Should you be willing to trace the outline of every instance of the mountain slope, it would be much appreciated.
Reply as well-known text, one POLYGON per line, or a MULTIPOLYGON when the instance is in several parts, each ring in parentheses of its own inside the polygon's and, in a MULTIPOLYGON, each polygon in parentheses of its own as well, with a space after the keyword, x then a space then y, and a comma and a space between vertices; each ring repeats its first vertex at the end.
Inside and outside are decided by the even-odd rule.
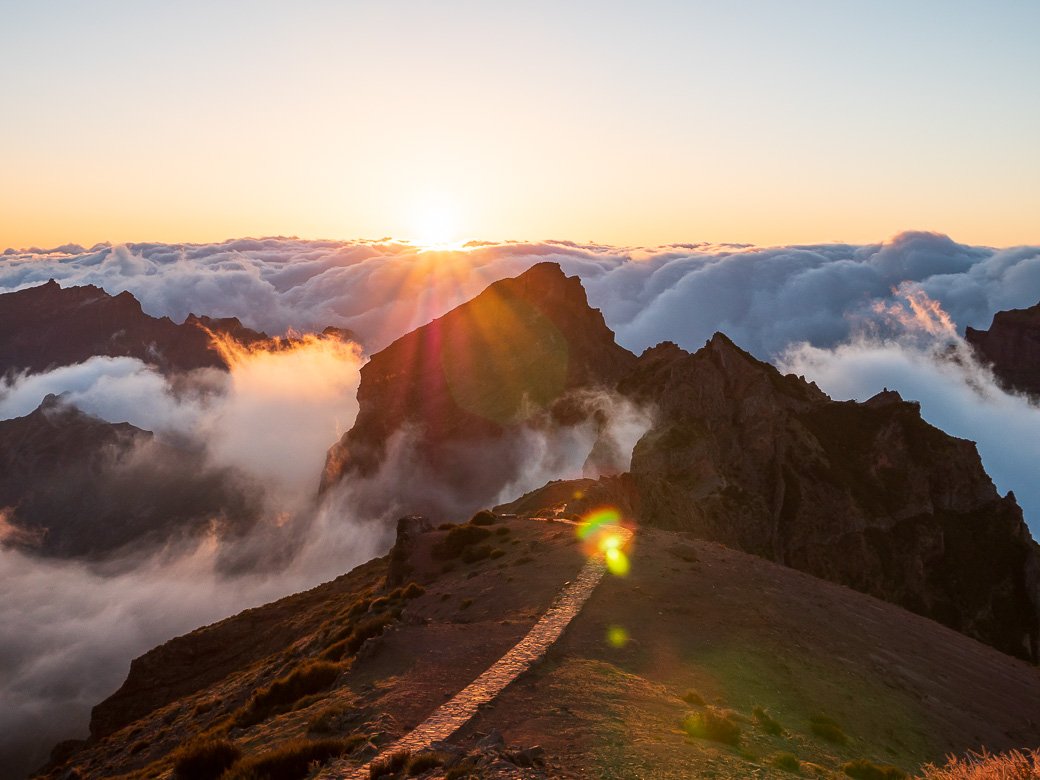
POLYGON ((1040 304, 1026 309, 1002 311, 995 314, 989 330, 966 329, 965 337, 983 361, 991 364, 996 375, 1006 387, 1040 397, 1040 304))
POLYGON ((600 502, 621 505, 645 524, 686 530, 902 605, 1017 656, 1036 661, 1040 623, 1040 556, 1013 496, 999 497, 972 443, 946 435, 921 420, 919 408, 889 390, 864 403, 832 401, 815 386, 755 359, 718 334, 694 355, 667 343, 647 351, 619 388, 632 398, 656 408, 655 423, 634 448, 630 474, 583 488, 577 500, 560 484, 502 507, 503 511, 535 511, 561 504, 565 513, 583 512, 600 502))
POLYGON ((55 396, 48 396, 37 410, 24 417, 0 421, 0 543, 47 556, 101 558, 131 544, 165 544, 187 534, 213 530, 223 534, 245 531, 260 513, 260 501, 241 478, 229 470, 200 467, 198 453, 179 450, 156 441, 151 433, 126 423, 109 423, 84 413, 55 396))
POLYGON ((154 318, 144 313, 139 302, 128 291, 112 296, 94 285, 62 288, 52 280, 43 285, 0 295, 0 377, 17 372, 41 372, 54 367, 79 363, 95 356, 134 357, 168 372, 207 367, 227 369, 227 362, 213 346, 206 330, 226 335, 244 345, 267 339, 267 335, 246 329, 236 318, 216 319, 191 315, 179 326, 167 317, 154 318))
MULTIPOLYGON (((613 387, 635 362, 635 356, 616 344, 599 311, 590 308, 579 279, 565 276, 557 263, 540 263, 519 276, 494 283, 474 299, 401 338, 373 356, 362 369, 358 399, 360 410, 354 425, 330 451, 321 484, 326 490, 346 476, 372 478, 391 454, 395 434, 407 434, 406 449, 415 474, 423 473, 447 486, 455 495, 465 493, 475 507, 490 500, 521 471, 525 454, 516 436, 522 429, 574 425, 587 421, 592 413, 567 394, 613 387)), ((439 516, 446 514, 435 503, 434 491, 426 491, 422 506, 412 508, 439 516)))
MULTIPOLYGON (((891 604, 680 532, 644 528, 637 530, 628 577, 605 579, 546 659, 505 691, 444 747, 485 761, 480 777, 785 777, 769 763, 778 752, 795 752, 809 776, 836 777, 842 763, 860 757, 913 769, 923 762, 984 745, 992 749, 1040 745, 1034 702, 1040 698, 1040 678, 1035 668, 891 604), (684 735, 683 718, 706 711, 688 692, 725 711, 740 730, 740 748, 684 735), (823 714, 838 724, 846 740, 834 743, 814 732, 809 718, 823 714), (544 748, 545 769, 520 769, 521 751, 538 744, 544 748), (754 708, 764 706, 783 732, 771 735, 755 724, 754 708), (502 734, 508 747, 480 739, 493 730, 502 734)), ((248 759, 276 753, 296 740, 339 739, 355 765, 412 728, 517 642, 584 561, 570 525, 515 519, 490 526, 488 540, 502 555, 471 561, 437 557, 449 534, 409 520, 394 552, 324 586, 236 616, 168 643, 135 662, 121 692, 97 708, 90 742, 63 745, 43 777, 65 777, 73 766, 80 776, 166 777, 177 749, 202 733, 233 743, 248 759), (338 664, 332 675, 269 706, 271 685, 322 663, 338 664), (373 624, 369 639, 339 648, 340 639, 373 624), (417 586, 398 587, 402 575, 417 586)))

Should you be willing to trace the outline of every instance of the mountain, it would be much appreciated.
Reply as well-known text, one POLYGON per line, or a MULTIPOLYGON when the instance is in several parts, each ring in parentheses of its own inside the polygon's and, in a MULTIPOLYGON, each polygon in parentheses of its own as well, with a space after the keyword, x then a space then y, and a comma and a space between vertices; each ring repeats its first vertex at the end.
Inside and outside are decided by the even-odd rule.
POLYGON ((620 506, 642 523, 696 534, 904 606, 1011 654, 1036 661, 1040 639, 1040 549, 1032 539, 1013 495, 1001 497, 985 472, 974 444, 948 435, 922 421, 918 405, 903 401, 895 391, 885 391, 863 403, 833 401, 814 385, 754 358, 719 333, 693 355, 668 342, 647 351, 619 387, 629 397, 656 409, 654 425, 635 446, 629 473, 617 478, 578 486, 581 499, 565 484, 554 484, 500 510, 542 513, 544 507, 560 507, 564 513, 584 512, 599 502, 620 506))
POLYGON ((151 433, 126 423, 110 423, 88 415, 51 394, 32 414, 0 423, 0 544, 47 556, 102 558, 130 545, 168 543, 182 535, 212 530, 224 533, 245 531, 260 512, 259 500, 246 482, 229 470, 200 467, 198 453, 182 450, 157 442, 151 433))
POLYGON ((1025 309, 1002 311, 995 314, 989 330, 966 329, 965 337, 983 361, 992 365, 995 374, 1006 387, 1040 397, 1040 302, 1036 306, 1025 309))
MULTIPOLYGON (((860 759, 913 771, 923 763, 984 746, 992 750, 1040 745, 1035 703, 1040 699, 1040 679, 1034 667, 886 602, 683 532, 642 526, 636 530, 627 577, 606 576, 546 656, 485 706, 435 752, 412 757, 429 767, 445 761, 480 778, 781 778, 794 759, 807 777, 844 777, 840 767, 860 759), (726 728, 706 735, 693 727, 712 717, 726 728)), ((235 766, 229 777, 265 776, 278 765, 281 777, 308 777, 310 761, 327 764, 325 777, 341 777, 411 730, 518 643, 579 571, 585 560, 571 525, 520 519, 502 520, 481 528, 494 554, 444 558, 451 532, 412 517, 401 522, 394 550, 329 583, 173 639, 134 661, 123 687, 94 710, 89 739, 60 744, 41 778, 167 777, 179 761, 183 777, 217 777, 201 773, 200 756, 235 766)), ((437 768, 408 772, 426 778, 445 777, 437 768)))
MULTIPOLYGON (((420 475, 470 497, 471 509, 491 501, 523 469, 526 452, 517 437, 522 430, 581 424, 594 414, 575 393, 613 387, 635 364, 636 357, 618 345, 599 311, 590 307, 578 277, 567 277, 556 263, 539 263, 518 277, 495 282, 477 297, 428 324, 408 333, 377 354, 362 368, 358 399, 360 409, 353 428, 330 450, 322 481, 323 491, 347 476, 373 478, 392 454, 394 434, 407 434, 406 453, 412 464, 414 480, 420 475)), ((423 511, 440 518, 451 513, 434 504, 433 490, 418 495, 423 511)))
POLYGON ((167 317, 154 318, 144 313, 139 302, 128 291, 112 296, 94 285, 62 288, 53 279, 43 285, 0 295, 0 377, 21 372, 42 372, 55 367, 80 363, 94 356, 134 357, 168 372, 208 367, 226 369, 227 362, 213 346, 206 330, 226 335, 245 345, 267 340, 267 335, 244 328, 237 318, 216 319, 191 315, 179 326, 167 317))

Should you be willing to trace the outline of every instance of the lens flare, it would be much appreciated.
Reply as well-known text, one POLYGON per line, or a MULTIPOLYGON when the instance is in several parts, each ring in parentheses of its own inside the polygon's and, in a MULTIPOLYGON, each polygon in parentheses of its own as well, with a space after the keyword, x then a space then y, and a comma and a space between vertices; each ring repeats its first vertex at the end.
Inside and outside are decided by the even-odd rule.
POLYGON ((616 576, 626 576, 630 570, 630 561, 624 549, 631 536, 630 532, 623 528, 621 513, 616 508, 605 507, 593 511, 586 515, 576 528, 576 535, 583 543, 585 554, 591 557, 602 556, 608 571, 616 576))
POLYGON ((630 636, 628 632, 624 627, 617 625, 613 625, 608 628, 606 640, 609 645, 616 648, 622 647, 629 642, 630 636))

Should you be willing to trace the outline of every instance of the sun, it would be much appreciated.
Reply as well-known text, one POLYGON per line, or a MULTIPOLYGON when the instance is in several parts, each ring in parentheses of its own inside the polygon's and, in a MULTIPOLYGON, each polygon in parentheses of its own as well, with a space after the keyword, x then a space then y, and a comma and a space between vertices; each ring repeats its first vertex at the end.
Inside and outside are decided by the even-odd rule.
POLYGON ((459 212, 456 202, 446 194, 439 193, 427 195, 416 201, 412 209, 408 239, 424 247, 436 247, 447 246, 459 241, 459 212))

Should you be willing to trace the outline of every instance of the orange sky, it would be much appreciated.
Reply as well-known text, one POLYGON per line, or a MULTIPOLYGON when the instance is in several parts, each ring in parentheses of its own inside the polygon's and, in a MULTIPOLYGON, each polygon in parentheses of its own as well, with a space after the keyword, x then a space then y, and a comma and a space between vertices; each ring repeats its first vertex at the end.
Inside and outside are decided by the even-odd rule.
POLYGON ((1029 38, 1040 22, 1038 4, 977 8, 959 4, 881 2, 865 8, 815 2, 715 4, 551 4, 421 3, 311 3, 303 10, 260 3, 154 5, 108 1, 53 13, 43 4, 0 8, 0 28, 8 65, 0 73, 0 176, 0 248, 114 241, 211 241, 240 236, 281 234, 344 239, 386 236, 427 240, 560 238, 628 245, 691 241, 789 242, 877 241, 906 229, 943 231, 959 241, 1000 246, 1040 241, 1040 97, 1040 61, 1029 38))

